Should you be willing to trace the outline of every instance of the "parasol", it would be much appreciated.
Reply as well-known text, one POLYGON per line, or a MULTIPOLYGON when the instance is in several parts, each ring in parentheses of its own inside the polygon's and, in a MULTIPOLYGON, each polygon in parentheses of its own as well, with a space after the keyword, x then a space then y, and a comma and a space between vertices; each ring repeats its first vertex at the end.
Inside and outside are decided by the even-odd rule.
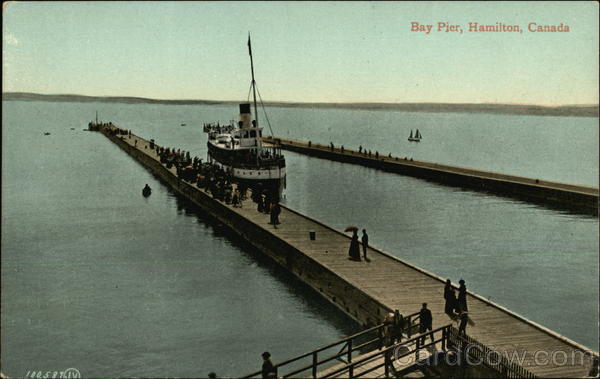
POLYGON ((358 231, 359 229, 358 227, 354 226, 349 226, 343 231, 345 232, 358 231))

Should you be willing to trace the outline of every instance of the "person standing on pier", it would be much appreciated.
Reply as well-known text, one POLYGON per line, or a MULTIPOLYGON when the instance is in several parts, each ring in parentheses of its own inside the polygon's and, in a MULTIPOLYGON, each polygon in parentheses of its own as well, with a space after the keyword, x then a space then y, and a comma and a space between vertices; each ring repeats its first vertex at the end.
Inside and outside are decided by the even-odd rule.
POLYGON ((450 279, 447 279, 444 290, 445 306, 445 313, 452 318, 455 316, 455 310, 457 307, 457 301, 455 293, 451 283, 450 279))
POLYGON ((394 313, 394 335, 392 343, 401 342, 405 322, 403 317, 400 313, 398 309, 396 309, 394 313))
MULTIPOLYGON (((420 318, 419 333, 424 333, 428 331, 432 331, 432 316, 431 312, 427 307, 427 303, 423 303, 420 312, 420 318)), ((421 337, 421 346, 425 341, 425 337, 421 337)), ((433 343, 434 340, 432 333, 430 336, 433 343)))
POLYGON ((468 313, 465 311, 461 311, 459 315, 460 322, 459 327, 459 335, 466 335, 466 327, 469 320, 468 313))
POLYGON ((260 195, 257 200, 258 205, 257 206, 257 211, 261 213, 263 213, 266 206, 265 201, 265 197, 264 195, 260 195))
POLYGON ((366 229, 363 229, 362 232, 363 233, 361 241, 362 241, 363 252, 363 256, 366 261, 367 259, 367 251, 369 238, 367 232, 366 234, 366 229))
POLYGON ((466 312, 468 311, 466 295, 467 290, 466 289, 465 281, 461 278, 459 281, 460 287, 459 285, 458 302, 458 309, 459 313, 462 312, 466 312))
POLYGON ((262 371, 262 378, 264 379, 271 378, 275 378, 277 377, 277 373, 275 368, 273 364, 270 359, 270 353, 265 351, 262 355, 263 360, 262 371))
POLYGON ((233 193, 232 202, 233 206, 236 207, 242 207, 240 199, 240 194, 238 189, 236 188, 233 193))
POLYGON ((391 346, 394 342, 395 322, 394 313, 388 313, 384 319, 383 334, 382 333, 383 339, 383 346, 387 347, 391 346))
POLYGON ((360 248, 358 240, 357 229, 354 229, 352 238, 349 250, 349 255, 351 260, 361 261, 360 254, 360 248))
POLYGON ((270 213, 270 220, 269 224, 275 225, 274 226, 274 228, 277 228, 277 225, 280 224, 279 219, 279 214, 281 213, 281 209, 279 203, 275 202, 271 208, 270 213))

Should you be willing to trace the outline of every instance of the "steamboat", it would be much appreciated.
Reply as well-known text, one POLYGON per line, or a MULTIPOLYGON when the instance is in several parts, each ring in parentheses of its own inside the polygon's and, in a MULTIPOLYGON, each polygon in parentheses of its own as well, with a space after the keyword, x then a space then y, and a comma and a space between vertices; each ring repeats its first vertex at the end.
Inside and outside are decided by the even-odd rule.
POLYGON ((263 128, 259 126, 257 106, 256 90, 250 36, 248 42, 252 77, 251 86, 253 97, 254 118, 253 118, 250 101, 239 105, 239 120, 237 124, 233 122, 228 125, 213 124, 204 124, 204 132, 208 134, 208 161, 224 170, 232 180, 250 188, 258 193, 268 192, 269 197, 279 201, 286 183, 285 159, 281 152, 281 148, 275 145, 262 145, 263 128))

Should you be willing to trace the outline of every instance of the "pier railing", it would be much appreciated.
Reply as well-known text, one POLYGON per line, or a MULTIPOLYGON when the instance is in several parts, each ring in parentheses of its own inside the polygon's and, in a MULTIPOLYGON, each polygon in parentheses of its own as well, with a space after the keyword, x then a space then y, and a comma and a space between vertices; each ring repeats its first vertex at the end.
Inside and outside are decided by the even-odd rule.
MULTIPOLYGON (((366 351, 371 351, 383 346, 384 342, 384 330, 385 324, 380 324, 355 334, 301 355, 289 359, 274 365, 278 378, 308 377, 317 378, 318 371, 325 368, 324 364, 332 362, 336 360, 348 364, 352 362, 353 356, 366 351), (324 358, 323 356, 329 350, 335 348, 340 350, 332 355, 330 351, 324 358), (310 370, 310 375, 301 375, 299 374, 310 370)), ((410 337, 419 326, 419 312, 408 315, 404 318, 405 322, 405 327, 402 331, 410 337)), ((257 377, 261 375, 263 371, 257 371, 243 377, 243 379, 257 377)))
POLYGON ((534 374, 518 364, 509 361, 498 352, 493 350, 469 336, 459 334, 458 330, 450 324, 387 347, 372 354, 367 354, 363 357, 324 373, 320 378, 328 378, 342 375, 351 378, 359 378, 378 370, 377 376, 392 377, 402 376, 402 371, 411 369, 420 359, 428 357, 439 348, 443 351, 451 350, 460 353, 462 362, 477 362, 498 373, 500 377, 509 378, 538 378, 534 374), (466 361, 468 353, 470 361, 466 361), (424 350, 429 353, 423 354, 424 350))
POLYGON ((520 365, 510 361, 499 352, 491 349, 474 338, 464 334, 461 336, 456 328, 451 327, 447 336, 448 340, 447 343, 448 347, 461 352, 465 355, 468 354, 472 362, 479 362, 484 365, 500 374, 503 378, 538 378, 535 375, 520 365))
POLYGON ((381 370, 383 370, 384 377, 396 377, 399 371, 393 363, 397 361, 410 365, 420 359, 420 355, 424 349, 433 348, 438 344, 441 344, 441 349, 446 351, 449 332, 450 334, 451 324, 418 335, 412 338, 387 347, 372 354, 367 354, 363 357, 347 364, 326 372, 319 378, 328 378, 342 375, 349 378, 359 378, 378 370, 380 371, 376 376, 381 376, 381 370))
MULTIPOLYGON (((461 361, 465 361, 467 353, 471 362, 477 362, 498 373, 500 377, 533 379, 538 377, 518 364, 510 361, 504 357, 500 353, 489 348, 472 337, 465 335, 460 335, 457 329, 450 324, 427 332, 415 335, 390 346, 384 346, 383 333, 384 323, 312 351, 287 360, 274 366, 277 371, 277 378, 309 377, 316 378, 328 378, 340 376, 351 378, 360 378, 377 371, 376 376, 393 377, 401 376, 405 372, 410 371, 419 360, 428 358, 435 352, 453 350, 462 356, 461 361), (338 353, 322 358, 318 356, 327 350, 338 346, 342 346, 338 353), (333 365, 326 367, 322 365, 335 360, 343 362, 337 366, 333 365), (311 360, 308 364, 298 367, 300 362, 307 359, 311 360), (353 359, 353 353, 358 352, 363 354, 353 359), (376 333, 377 337, 368 340, 368 336, 376 333), (300 375, 310 370, 310 375, 300 375)), ((251 378, 261 376, 260 370, 242 378, 251 378)), ((417 313, 406 318, 418 317, 417 313)))

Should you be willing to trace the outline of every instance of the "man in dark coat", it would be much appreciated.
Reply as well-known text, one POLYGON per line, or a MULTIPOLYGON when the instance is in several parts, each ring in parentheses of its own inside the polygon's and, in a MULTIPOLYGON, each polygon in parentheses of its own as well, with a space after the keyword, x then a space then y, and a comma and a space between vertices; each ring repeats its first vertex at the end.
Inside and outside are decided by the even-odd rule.
POLYGON ((277 373, 275 368, 273 364, 270 360, 270 353, 265 351, 262 355, 263 360, 262 371, 262 377, 263 379, 272 378, 276 378, 277 373))
POLYGON ((459 281, 460 287, 459 285, 458 302, 458 312, 466 312, 468 311, 466 295, 467 293, 465 282, 462 278, 459 281))
POLYGON ((367 250, 369 238, 368 239, 368 234, 366 233, 366 229, 363 229, 362 232, 363 233, 362 237, 363 255, 366 261, 367 257, 367 250))
POLYGON ((279 219, 279 214, 281 213, 281 209, 279 203, 275 202, 271 207, 270 214, 270 220, 269 224, 273 224, 276 229, 277 227, 276 225, 280 224, 279 219))
POLYGON ((467 324, 469 319, 468 314, 466 311, 462 311, 459 316, 460 321, 459 328, 459 335, 466 335, 466 330, 467 324))
POLYGON ((394 334, 393 343, 402 341, 402 333, 405 325, 405 321, 402 314, 401 315, 398 309, 396 309, 394 313, 394 334))
MULTIPOLYGON (((420 318, 419 333, 424 333, 428 331, 432 331, 432 316, 431 312, 427 307, 427 303, 423 303, 420 312, 420 318)), ((421 342, 423 345, 425 341, 425 337, 422 337, 421 342)), ((431 335, 431 339, 433 343, 434 340, 433 335, 431 335)))

